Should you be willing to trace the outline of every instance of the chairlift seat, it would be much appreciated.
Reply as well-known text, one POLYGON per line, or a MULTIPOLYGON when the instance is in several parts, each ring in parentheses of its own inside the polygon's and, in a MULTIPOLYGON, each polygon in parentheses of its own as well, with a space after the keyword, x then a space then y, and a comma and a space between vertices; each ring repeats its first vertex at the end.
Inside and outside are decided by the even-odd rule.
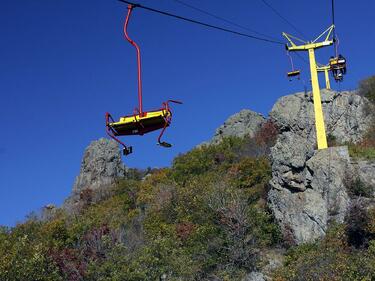
POLYGON ((290 81, 294 80, 291 78, 296 77, 297 77, 298 80, 300 80, 300 70, 292 70, 294 71, 287 72, 287 76, 289 80, 290 81))
POLYGON ((346 59, 342 57, 334 57, 336 58, 331 58, 329 61, 329 62, 331 69, 342 69, 346 67, 346 59))
POLYGON ((141 114, 137 114, 126 116, 120 117, 119 122, 109 122, 108 126, 112 129, 115 136, 140 135, 169 126, 169 121, 171 118, 171 111, 168 109, 160 109, 162 110, 144 112, 141 114))
POLYGON ((288 72, 287 75, 289 77, 295 77, 300 75, 300 70, 296 70, 294 71, 288 72))

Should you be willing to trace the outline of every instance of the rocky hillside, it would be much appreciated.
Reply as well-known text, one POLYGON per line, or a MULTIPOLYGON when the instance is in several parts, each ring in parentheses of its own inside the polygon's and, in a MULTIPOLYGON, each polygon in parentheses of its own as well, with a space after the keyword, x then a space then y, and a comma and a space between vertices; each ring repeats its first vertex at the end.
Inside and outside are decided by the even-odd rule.
MULTIPOLYGON (((371 186, 375 186, 375 177, 374 162, 362 161, 350 158, 347 146, 336 146, 342 144, 357 143, 361 141, 373 122, 371 114, 367 109, 369 102, 355 92, 338 92, 322 90, 322 102, 328 137, 331 141, 336 140, 335 146, 323 151, 316 151, 316 137, 315 133, 313 99, 311 93, 300 93, 282 97, 276 102, 269 115, 269 120, 273 122, 279 130, 276 143, 271 149, 272 177, 270 183, 271 189, 268 195, 268 203, 284 234, 296 244, 305 243, 324 236, 331 221, 343 222, 350 204, 350 199, 345 185, 349 177, 357 174, 361 181, 371 186)), ((259 129, 268 120, 259 114, 246 109, 230 117, 216 132, 211 143, 218 143, 224 136, 237 136, 242 137, 246 135, 253 137, 259 129)))
MULTIPOLYGON (((270 114, 271 120, 276 124, 280 131, 276 144, 271 148, 272 172, 271 189, 269 193, 269 205, 282 228, 284 233, 290 237, 297 243, 307 242, 323 236, 326 232, 329 221, 343 222, 350 203, 345 183, 354 170, 354 166, 349 156, 348 148, 344 146, 337 146, 321 151, 316 151, 316 137, 314 123, 313 101, 311 94, 300 93, 290 96, 282 97, 274 106, 270 114)), ((344 92, 322 91, 322 101, 328 137, 342 144, 349 143, 355 143, 360 142, 372 123, 371 115, 366 111, 366 99, 361 97, 354 92, 344 92)), ((370 163, 364 170, 370 169, 368 173, 374 172, 370 163)))
POLYGON ((0 229, 0 280, 235 280, 372 280, 375 276, 375 198, 375 146, 370 145, 374 124, 370 101, 354 92, 321 91, 330 149, 316 151, 312 94, 299 93, 283 97, 276 102, 267 118, 250 110, 244 110, 230 117, 216 132, 212 140, 175 159, 172 166, 166 169, 143 171, 124 167, 116 142, 104 139, 92 142, 84 152, 80 172, 75 181, 71 195, 60 209, 48 204, 44 211, 42 220, 31 219, 13 229, 0 229))

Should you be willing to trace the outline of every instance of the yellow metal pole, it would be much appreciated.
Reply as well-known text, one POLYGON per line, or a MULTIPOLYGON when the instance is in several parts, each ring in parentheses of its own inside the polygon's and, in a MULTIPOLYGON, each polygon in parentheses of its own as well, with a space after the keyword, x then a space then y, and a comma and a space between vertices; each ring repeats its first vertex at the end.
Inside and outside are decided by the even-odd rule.
MULTIPOLYGON (((312 42, 306 42, 284 32, 282 34, 287 40, 290 43, 286 45, 288 51, 308 51, 309 53, 310 68, 313 94, 314 106, 315 122, 317 139, 318 149, 325 149, 328 147, 325 129, 323 112, 322 108, 320 90, 319 86, 317 65, 315 57, 315 50, 320 48, 332 45, 334 42, 330 37, 333 31, 335 26, 332 25, 312 42), (306 43, 302 45, 296 45, 292 39, 293 39, 306 43), (324 36, 326 34, 325 41, 319 42, 317 41, 324 36)), ((327 89, 330 88, 330 84, 328 72, 328 68, 325 72, 326 80, 326 85, 327 89)))
POLYGON ((331 89, 330 82, 329 74, 328 69, 326 66, 324 70, 325 75, 326 85, 326 89, 329 90, 331 89))
POLYGON ((314 107, 315 119, 315 123, 317 139, 318 149, 325 149, 328 147, 325 129, 323 112, 322 108, 319 83, 318 76, 317 67, 315 57, 315 52, 314 48, 308 48, 309 56, 311 76, 313 95, 314 107))

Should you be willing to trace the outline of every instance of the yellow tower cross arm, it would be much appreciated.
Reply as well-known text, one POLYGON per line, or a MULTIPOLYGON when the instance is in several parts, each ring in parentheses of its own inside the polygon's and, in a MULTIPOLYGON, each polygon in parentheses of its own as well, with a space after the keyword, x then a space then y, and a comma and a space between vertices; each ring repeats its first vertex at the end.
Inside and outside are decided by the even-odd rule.
POLYGON ((329 46, 333 44, 333 40, 330 37, 335 27, 336 26, 332 25, 314 40, 309 42, 306 42, 298 38, 286 33, 281 34, 286 38, 290 45, 286 45, 287 50, 292 52, 295 51, 308 51, 309 57, 311 77, 314 103, 315 123, 318 149, 324 149, 328 147, 323 113, 321 99, 319 84, 318 75, 317 65, 315 57, 315 50, 324 47, 329 46), (302 43, 298 45, 294 43, 293 39, 302 43))
POLYGON ((332 25, 315 39, 315 40, 310 42, 306 42, 298 38, 284 32, 282 34, 288 41, 291 44, 286 46, 289 51, 305 51, 311 49, 318 49, 323 47, 332 45, 334 40, 330 40, 330 37, 335 27, 336 26, 332 25), (297 45, 293 42, 292 38, 303 43, 305 43, 301 45, 297 45), (318 41, 326 34, 325 40, 323 41, 318 42, 318 41))

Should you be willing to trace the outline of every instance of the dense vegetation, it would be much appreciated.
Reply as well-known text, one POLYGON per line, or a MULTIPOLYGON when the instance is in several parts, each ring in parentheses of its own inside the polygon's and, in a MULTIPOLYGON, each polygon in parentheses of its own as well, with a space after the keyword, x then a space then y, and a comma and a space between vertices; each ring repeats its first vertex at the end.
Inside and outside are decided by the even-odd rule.
POLYGON ((61 210, 46 221, 32 219, 11 229, 1 228, 0 233, 0 280, 14 281, 63 280, 159 280, 164 277, 170 280, 241 280, 246 273, 256 268, 260 261, 260 252, 277 244, 281 240, 278 229, 266 207, 265 200, 267 185, 271 174, 269 162, 264 155, 267 146, 266 142, 255 144, 256 138, 251 140, 230 138, 217 145, 203 146, 176 158, 171 168, 156 170, 142 179, 142 174, 134 170, 129 177, 120 181, 114 188, 96 203, 92 202, 93 197, 87 191, 82 195, 79 213, 69 214, 61 210))
POLYGON ((375 280, 375 209, 368 210, 364 204, 359 199, 351 208, 347 216, 345 224, 332 224, 326 236, 323 240, 290 248, 287 253, 284 266, 278 269, 274 274, 273 279, 278 281, 309 280, 358 280, 365 281, 375 280))
MULTIPOLYGON (((353 202, 344 224, 331 224, 327 235, 322 241, 291 247, 282 241, 282 236, 266 205, 268 182, 271 176, 270 164, 267 156, 278 130, 268 121, 253 139, 226 138, 218 145, 202 146, 176 158, 170 168, 148 171, 146 177, 144 172, 132 170, 110 190, 98 195, 89 190, 82 191, 80 204, 76 206, 77 210, 59 210, 43 221, 33 217, 13 228, 0 228, 0 281, 52 281, 65 280, 69 281, 184 280, 242 280, 248 272, 255 270, 263 264, 263 253, 272 248, 288 247, 284 264, 273 273, 273 280, 375 280, 375 209, 368 204, 366 197, 371 197, 373 191, 357 179, 348 181, 348 190, 353 202)), ((352 156, 369 159, 375 158, 375 121, 362 142, 349 147, 352 156)), ((362 81, 359 93, 375 104, 375 77, 362 81)))

